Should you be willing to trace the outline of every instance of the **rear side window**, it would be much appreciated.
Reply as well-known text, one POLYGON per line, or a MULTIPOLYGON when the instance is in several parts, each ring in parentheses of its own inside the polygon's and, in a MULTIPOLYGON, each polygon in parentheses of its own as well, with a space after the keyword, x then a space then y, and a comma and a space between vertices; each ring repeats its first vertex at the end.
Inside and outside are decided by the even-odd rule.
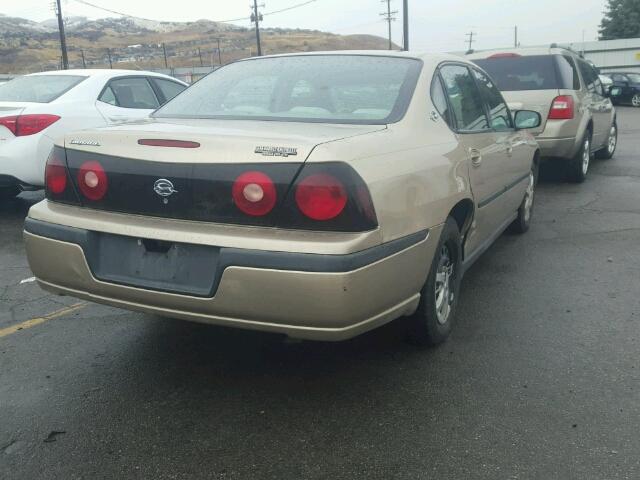
POLYGON ((431 98, 434 105, 441 117, 442 117, 449 127, 454 128, 451 117, 447 102, 446 95, 442 86, 442 83, 437 73, 432 80, 431 89, 431 98))
POLYGON ((603 94, 602 85, 595 68, 583 60, 579 60, 578 64, 587 90, 591 93, 602 95, 603 94))
POLYGON ((473 61, 486 71, 495 81, 499 89, 504 91, 542 90, 565 89, 574 89, 574 79, 570 71, 564 67, 564 74, 560 74, 557 57, 562 57, 558 55, 542 55, 520 56, 516 54, 512 56, 498 56, 473 61))
POLYGON ((454 122, 456 129, 461 131, 472 132, 484 131, 489 129, 488 123, 480 93, 472 76, 468 68, 461 65, 445 65, 440 70, 447 96, 453 112, 454 122))
POLYGON ((137 77, 133 78, 121 78, 110 81, 105 89, 99 98, 100 101, 124 108, 147 109, 155 109, 159 107, 159 103, 155 94, 150 84, 145 78, 137 77))
POLYGON ((172 99, 186 88, 184 85, 165 79, 153 78, 153 82, 157 85, 161 92, 164 97, 164 103, 172 99))
POLYGON ((580 82, 574 60, 571 57, 562 55, 557 55, 556 58, 558 70, 558 74, 560 78, 561 84, 564 89, 568 89, 570 84, 573 90, 580 90, 580 82))
POLYGON ((489 108, 490 120, 491 128, 498 130, 505 130, 513 128, 512 119, 508 107, 501 94, 492 81, 487 75, 473 68, 473 72, 483 99, 489 108))
POLYGON ((0 101, 23 102, 48 103, 54 100, 74 87, 87 77, 83 76, 63 75, 34 75, 16 78, 4 84, 0 85, 0 101))

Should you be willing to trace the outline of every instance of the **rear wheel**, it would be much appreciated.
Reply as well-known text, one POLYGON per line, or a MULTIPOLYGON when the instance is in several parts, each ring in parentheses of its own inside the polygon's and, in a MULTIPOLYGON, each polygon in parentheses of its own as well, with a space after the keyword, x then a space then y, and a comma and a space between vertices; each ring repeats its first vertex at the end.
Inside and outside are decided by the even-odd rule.
POLYGON ((529 174, 528 183, 523 200, 518 210, 518 215, 509 228, 511 232, 521 234, 527 232, 529 229, 534 205, 535 189, 537 185, 539 168, 538 163, 535 161, 529 174))
POLYGON ((608 139, 605 148, 599 150, 596 154, 596 158, 606 160, 610 159, 614 156, 617 146, 618 135, 618 131, 616 123, 613 123, 611 127, 608 139))
POLYGON ((436 345, 446 341, 451 331, 454 319, 462 273, 461 268, 461 238, 457 223, 453 218, 449 217, 446 222, 442 231, 440 240, 433 259, 427 280, 421 292, 421 299, 417 310, 412 317, 408 318, 408 336, 411 341, 420 345, 436 345))
POLYGON ((640 107, 640 94, 634 94, 634 95, 631 100, 632 105, 635 107, 640 107))
POLYGON ((17 186, 13 186, 9 187, 0 187, 0 200, 7 200, 16 197, 21 191, 21 189, 17 186))
POLYGON ((569 180, 576 183, 581 183, 585 181, 590 166, 591 158, 591 132, 587 131, 582 141, 580 149, 568 165, 568 172, 569 180))

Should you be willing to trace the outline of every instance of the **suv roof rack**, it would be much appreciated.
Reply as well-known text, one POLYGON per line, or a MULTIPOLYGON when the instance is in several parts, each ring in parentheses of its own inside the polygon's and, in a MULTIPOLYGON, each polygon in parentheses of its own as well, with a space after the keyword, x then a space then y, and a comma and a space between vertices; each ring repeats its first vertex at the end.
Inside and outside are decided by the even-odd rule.
POLYGON ((559 45, 556 43, 551 43, 549 48, 555 48, 567 50, 581 57, 581 58, 585 58, 582 52, 579 52, 575 50, 571 47, 569 46, 559 45))

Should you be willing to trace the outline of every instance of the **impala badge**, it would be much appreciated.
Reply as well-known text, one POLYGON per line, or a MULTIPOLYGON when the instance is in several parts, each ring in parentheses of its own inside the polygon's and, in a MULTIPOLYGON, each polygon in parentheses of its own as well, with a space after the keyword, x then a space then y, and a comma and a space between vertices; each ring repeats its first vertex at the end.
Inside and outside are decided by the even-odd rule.
POLYGON ((168 197, 175 193, 179 193, 175 189, 173 183, 167 179, 162 178, 155 181, 153 189, 154 189, 155 193, 162 197, 163 197, 163 203, 168 204, 168 197))
POLYGON ((259 146, 255 148, 254 153, 258 153, 264 156, 279 156, 284 157, 293 156, 297 155, 297 148, 285 147, 275 147, 263 146, 259 146))

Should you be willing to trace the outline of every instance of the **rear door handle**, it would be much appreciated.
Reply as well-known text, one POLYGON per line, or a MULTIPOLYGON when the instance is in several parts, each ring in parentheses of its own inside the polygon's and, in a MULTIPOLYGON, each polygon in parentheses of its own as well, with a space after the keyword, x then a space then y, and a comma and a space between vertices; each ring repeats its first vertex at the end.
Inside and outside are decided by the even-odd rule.
POLYGON ((481 166, 482 160, 482 156, 479 150, 473 148, 469 150, 471 163, 474 167, 478 167, 481 166))

